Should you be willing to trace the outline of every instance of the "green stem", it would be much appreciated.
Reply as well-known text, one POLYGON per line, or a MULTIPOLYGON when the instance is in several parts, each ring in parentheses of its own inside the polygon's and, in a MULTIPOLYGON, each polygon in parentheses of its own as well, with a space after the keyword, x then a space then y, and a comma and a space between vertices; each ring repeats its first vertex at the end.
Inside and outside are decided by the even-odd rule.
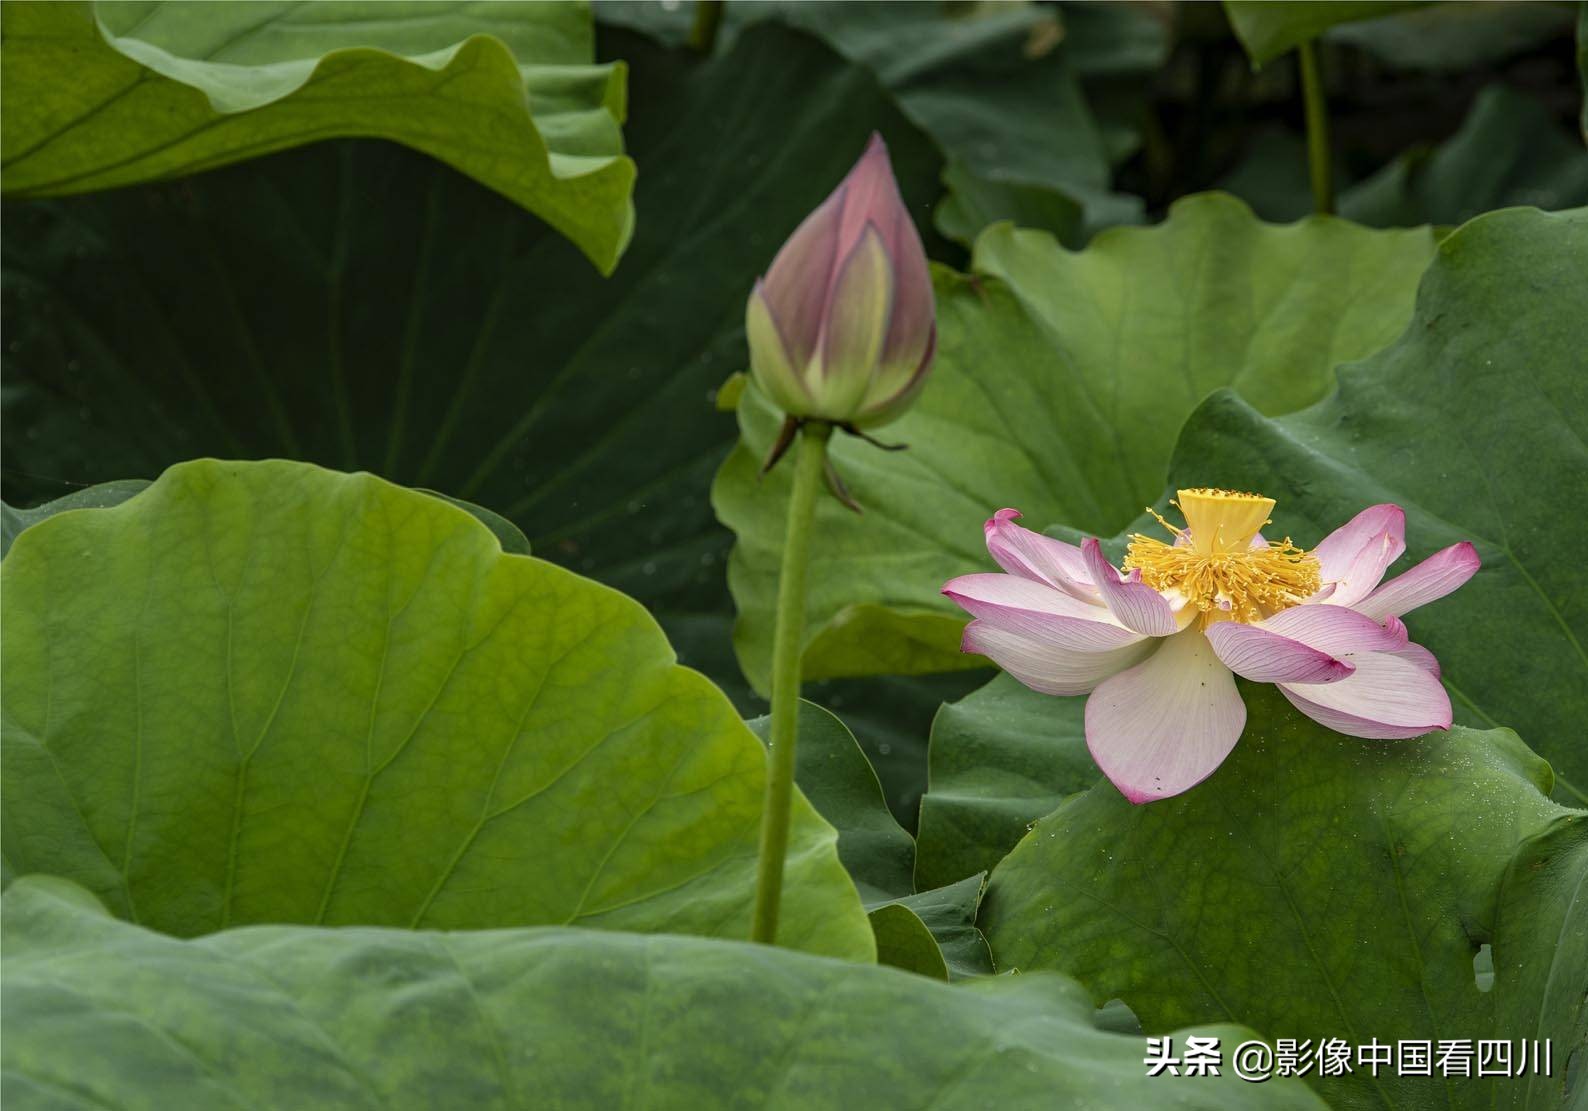
POLYGON ((691 48, 701 53, 709 54, 713 48, 722 17, 724 0, 696 0, 693 22, 688 42, 691 48))
POLYGON ((1311 182, 1315 211, 1320 214, 1333 214, 1334 204, 1327 107, 1314 41, 1308 40, 1298 47, 1305 108, 1311 182))
POLYGON ((772 670, 771 736, 751 940, 772 945, 776 938, 794 777, 808 557, 816 498, 823 484, 827 443, 833 429, 829 424, 809 421, 802 426, 789 505, 778 592, 772 670))

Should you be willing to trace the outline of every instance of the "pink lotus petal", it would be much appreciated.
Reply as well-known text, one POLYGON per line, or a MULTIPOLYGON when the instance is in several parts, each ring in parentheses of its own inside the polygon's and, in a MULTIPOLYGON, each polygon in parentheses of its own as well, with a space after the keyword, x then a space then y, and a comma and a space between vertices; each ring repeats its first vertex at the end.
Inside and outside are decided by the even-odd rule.
POLYGON ((1026 529, 1013 523, 1021 514, 1015 509, 1006 508, 998 511, 983 525, 987 548, 993 558, 1005 571, 1034 581, 1047 583, 1081 600, 1101 604, 1101 599, 1091 580, 1091 575, 1081 551, 1078 547, 1026 529))
POLYGON ((1478 570, 1481 562, 1473 545, 1464 541, 1438 551, 1399 576, 1380 586, 1359 601, 1352 603, 1352 608, 1376 620, 1396 617, 1451 593, 1470 579, 1478 570))
POLYGON ((1259 626, 1224 620, 1206 629, 1207 639, 1220 660, 1234 673, 1252 681, 1273 683, 1290 682, 1311 684, 1337 682, 1354 672, 1354 666, 1349 662, 1259 626))
POLYGON ((1080 547, 1093 582, 1110 611, 1126 627, 1147 636, 1162 637, 1178 631, 1179 625, 1175 611, 1166 598, 1153 588, 1139 581, 1139 571, 1127 578, 1106 561, 1096 538, 1087 538, 1080 547))
POLYGON ((1192 628, 1158 642, 1158 650, 1144 662, 1100 683, 1086 702, 1085 717, 1088 748, 1101 770, 1133 804, 1178 795, 1211 775, 1234 748, 1244 727, 1247 714, 1231 672, 1220 662, 1200 629, 1192 628))
POLYGON ((1442 670, 1435 655, 1425 647, 1409 640, 1409 632, 1404 624, 1399 618, 1391 616, 1385 620, 1385 627, 1400 640, 1399 645, 1388 653, 1408 660, 1427 670, 1436 678, 1441 678, 1442 670))
POLYGON ((1092 652, 1056 647, 978 618, 967 625, 962 638, 962 651, 985 655, 1029 688, 1040 693, 1063 696, 1085 694, 1106 678, 1136 664, 1160 642, 1144 639, 1121 648, 1092 652))
POLYGON ((1311 553, 1319 560, 1322 584, 1337 584, 1329 600, 1333 604, 1349 605, 1366 596, 1377 586, 1389 564, 1404 552, 1404 511, 1398 506, 1386 503, 1366 508, 1323 540, 1311 553))
POLYGON ((1415 737, 1434 730, 1448 729, 1451 723, 1451 705, 1441 682, 1416 662, 1389 653, 1368 653, 1353 658, 1357 671, 1342 682, 1295 687, 1281 683, 1278 689, 1301 711, 1324 726, 1347 735, 1372 739, 1398 739, 1415 737))
POLYGON ((1333 605, 1306 604, 1286 609, 1258 623, 1258 627, 1289 638, 1336 657, 1347 658, 1359 653, 1392 651, 1404 642, 1403 638, 1355 610, 1333 605))
POLYGON ((765 297, 786 345, 788 357, 796 372, 802 372, 816 351, 834 274, 840 259, 839 231, 849 185, 846 178, 823 203, 803 220, 778 252, 764 278, 765 297))
POLYGON ((964 575, 947 583, 941 591, 975 618, 1055 647, 1091 652, 1123 647, 1143 638, 1119 624, 1105 607, 1081 602, 1051 587, 1008 574, 987 574, 964 575))

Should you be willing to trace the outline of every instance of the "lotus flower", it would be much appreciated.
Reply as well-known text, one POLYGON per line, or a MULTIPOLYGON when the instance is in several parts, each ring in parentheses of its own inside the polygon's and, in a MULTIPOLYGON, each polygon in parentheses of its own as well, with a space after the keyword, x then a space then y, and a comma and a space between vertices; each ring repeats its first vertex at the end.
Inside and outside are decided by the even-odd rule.
POLYGON ((935 308, 924 248, 897 187, 883 139, 874 133, 864 154, 827 200, 805 219, 779 251, 764 279, 758 280, 747 304, 746 323, 752 374, 763 391, 788 415, 862 428, 881 426, 901 414, 920 390, 935 353, 935 308))
POLYGON ((1433 653, 1411 641, 1401 616, 1458 588, 1478 570, 1479 556, 1467 541, 1447 547, 1385 584, 1385 568, 1404 552, 1404 512, 1392 503, 1368 507, 1308 553, 1285 541, 1269 544, 1260 532, 1276 502, 1254 494, 1198 488, 1178 491, 1177 505, 1188 524, 1179 530, 1160 517, 1174 543, 1134 535, 1121 573, 1106 560, 1095 538, 1078 547, 1020 528, 1015 509, 1001 509, 984 526, 989 553, 1007 574, 971 574, 949 581, 942 591, 974 617, 963 634, 963 651, 985 654, 1029 688, 1052 695, 1088 695, 1084 724, 1089 751, 1104 773, 1133 804, 1180 794, 1209 776, 1235 747, 1247 715, 1233 676, 1274 684, 1301 712, 1336 732, 1364 738, 1407 738, 1450 727, 1452 710, 1433 653))

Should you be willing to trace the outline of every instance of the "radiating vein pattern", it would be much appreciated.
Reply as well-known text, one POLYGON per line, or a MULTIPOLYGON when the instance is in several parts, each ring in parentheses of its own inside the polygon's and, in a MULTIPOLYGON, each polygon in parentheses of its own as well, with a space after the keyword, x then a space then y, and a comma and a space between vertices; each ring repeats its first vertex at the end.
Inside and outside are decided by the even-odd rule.
MULTIPOLYGON (((118 913, 182 937, 260 921, 471 928, 563 922, 739 936, 747 926, 763 771, 762 749, 718 690, 678 665, 653 619, 626 597, 538 559, 504 555, 489 532, 462 510, 366 476, 343 476, 298 463, 182 464, 122 507, 58 515, 25 532, 4 562, 7 861, 18 871, 63 874, 89 886, 118 913)), ((807 894, 787 927, 789 943, 843 955, 866 955, 870 938, 856 893, 837 860, 833 830, 800 804, 790 882, 807 894)))

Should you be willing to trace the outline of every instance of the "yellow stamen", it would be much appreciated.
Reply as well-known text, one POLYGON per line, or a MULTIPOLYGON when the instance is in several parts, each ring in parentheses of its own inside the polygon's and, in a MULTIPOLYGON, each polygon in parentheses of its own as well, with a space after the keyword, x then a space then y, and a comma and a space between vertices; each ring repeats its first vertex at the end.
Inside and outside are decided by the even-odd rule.
POLYGON ((1220 620, 1257 621, 1303 601, 1321 588, 1320 570, 1317 558, 1295 547, 1288 537, 1280 543, 1252 548, 1253 541, 1276 502, 1260 495, 1213 489, 1179 490, 1176 505, 1187 518, 1187 530, 1178 529, 1149 509, 1165 530, 1186 541, 1178 547, 1137 533, 1131 539, 1124 568, 1141 570, 1142 581, 1160 591, 1177 592, 1201 612, 1204 626, 1220 620))

